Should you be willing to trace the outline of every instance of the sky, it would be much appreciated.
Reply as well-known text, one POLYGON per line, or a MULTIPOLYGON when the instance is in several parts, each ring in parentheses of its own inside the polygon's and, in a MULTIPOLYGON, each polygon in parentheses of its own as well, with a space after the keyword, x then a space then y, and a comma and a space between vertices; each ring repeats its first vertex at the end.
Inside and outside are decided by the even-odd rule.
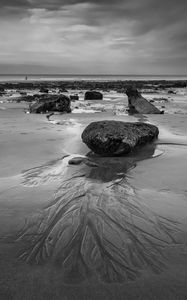
POLYGON ((187 69, 187 0, 86 0, 0 0, 0 74, 109 74, 144 75, 148 74, 155 75, 187 75, 187 69))

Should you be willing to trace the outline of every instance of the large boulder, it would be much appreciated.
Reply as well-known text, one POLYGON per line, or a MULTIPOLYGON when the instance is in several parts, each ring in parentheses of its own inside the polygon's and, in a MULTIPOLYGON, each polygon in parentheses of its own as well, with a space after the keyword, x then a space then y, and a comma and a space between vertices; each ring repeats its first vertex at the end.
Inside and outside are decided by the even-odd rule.
POLYGON ((127 154, 135 149, 140 146, 144 145, 149 142, 153 141, 158 136, 159 132, 158 128, 153 125, 145 123, 135 123, 125 122, 119 121, 107 120, 103 121, 93 122, 86 127, 82 134, 82 139, 85 144, 95 153, 104 156, 118 156, 127 154))
POLYGON ((84 99, 87 100, 102 100, 103 98, 103 94, 97 91, 87 91, 85 94, 84 99))
POLYGON ((71 111, 71 102, 69 98, 67 96, 63 95, 41 95, 39 98, 37 95, 37 102, 33 104, 30 105, 30 113, 45 113, 50 111, 55 112, 63 112, 70 113, 71 111))
POLYGON ((129 113, 134 114, 138 113, 145 114, 159 114, 164 113, 157 108, 151 103, 145 99, 137 89, 133 87, 129 87, 128 89, 127 87, 126 93, 128 97, 128 99, 129 113))

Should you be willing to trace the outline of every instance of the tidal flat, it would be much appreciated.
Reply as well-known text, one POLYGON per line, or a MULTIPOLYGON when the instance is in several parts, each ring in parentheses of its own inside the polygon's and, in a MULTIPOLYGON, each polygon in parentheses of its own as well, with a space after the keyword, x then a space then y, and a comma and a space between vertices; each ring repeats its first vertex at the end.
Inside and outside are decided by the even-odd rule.
MULTIPOLYGON (((55 114, 46 119, 46 114, 27 114, 28 103, 23 101, 19 102, 13 101, 17 96, 17 91, 8 89, 7 95, 2 95, 0 103, 0 249, 0 299, 37 299, 62 299, 66 300, 81 299, 104 299, 110 300, 127 299, 164 300, 187 299, 186 281, 187 277, 187 192, 186 184, 187 170, 187 89, 181 85, 177 86, 167 83, 167 87, 156 90, 144 90, 144 97, 152 100, 160 108, 164 105, 165 115, 137 115, 129 116, 126 111, 128 98, 122 93, 112 89, 103 92, 104 98, 100 101, 84 101, 84 87, 68 90, 67 94, 77 93, 80 100, 72 102, 72 114, 55 114), (159 139, 124 157, 101 157, 89 154, 89 149, 82 143, 81 136, 83 130, 90 122, 104 120, 137 121, 149 122, 159 128, 159 139), (80 157, 89 157, 89 162, 74 166, 68 164, 69 158, 80 157), (167 94, 170 88, 174 93, 167 94)), ((32 94, 33 89, 26 92, 32 94)))

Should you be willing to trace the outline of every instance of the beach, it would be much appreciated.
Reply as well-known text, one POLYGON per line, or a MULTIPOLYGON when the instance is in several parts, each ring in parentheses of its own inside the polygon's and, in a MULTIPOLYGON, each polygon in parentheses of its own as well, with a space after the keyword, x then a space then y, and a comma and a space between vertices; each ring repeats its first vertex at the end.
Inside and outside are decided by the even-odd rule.
MULTIPOLYGON (((155 88, 153 82, 149 90, 149 81, 143 84, 142 93, 146 99, 151 100, 160 109, 164 109, 165 113, 156 115, 129 115, 127 111, 128 104, 127 97, 122 90, 123 84, 117 85, 113 83, 107 84, 107 89, 100 89, 101 81, 92 83, 103 95, 103 100, 84 100, 84 94, 90 83, 80 82, 74 90, 75 82, 66 82, 54 84, 48 82, 49 93, 56 93, 60 85, 66 90, 65 95, 79 95, 79 100, 71 101, 72 112, 67 114, 55 113, 47 118, 45 114, 28 114, 29 103, 25 101, 18 101, 20 91, 25 91, 29 96, 39 92, 39 85, 23 88, 24 84, 16 89, 13 82, 3 83, 7 91, 0 99, 0 247, 0 299, 53 299, 58 300, 89 299, 142 299, 146 300, 155 299, 187 299, 186 281, 187 277, 187 190, 186 186, 187 166, 186 156, 187 152, 187 88, 177 80, 177 84, 169 81, 165 82, 165 87, 155 88), (90 151, 80 138, 85 127, 92 122, 101 120, 118 120, 126 122, 144 122, 156 125, 159 129, 159 139, 126 157, 107 157, 89 156, 90 151), (90 164, 68 165, 69 158, 80 157, 90 157, 90 164), (111 84, 115 85, 114 89, 110 88, 111 84)), ((43 86, 47 83, 38 83, 43 86)))

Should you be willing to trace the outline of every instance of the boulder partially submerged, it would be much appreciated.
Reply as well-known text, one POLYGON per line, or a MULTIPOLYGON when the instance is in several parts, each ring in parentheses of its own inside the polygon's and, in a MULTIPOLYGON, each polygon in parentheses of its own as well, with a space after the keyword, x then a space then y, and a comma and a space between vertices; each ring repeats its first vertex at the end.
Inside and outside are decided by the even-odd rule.
POLYGON ((30 113, 37 113, 56 112, 63 112, 70 113, 71 111, 71 103, 70 98, 64 95, 44 95, 46 94, 39 96, 36 97, 37 101, 33 104, 31 104, 29 109, 30 113))
POLYGON ((146 144, 152 141, 158 137, 159 131, 157 127, 153 125, 145 123, 135 123, 125 122, 119 121, 107 120, 103 121, 93 122, 86 127, 82 134, 82 140, 93 152, 102 156, 119 156, 127 154, 131 152, 137 148, 146 144))
POLYGON ((102 100, 103 98, 103 94, 97 91, 88 91, 85 93, 84 100, 102 100))
POLYGON ((159 114, 164 113, 161 111, 151 103, 145 99, 137 89, 133 87, 129 87, 128 89, 127 87, 126 93, 128 97, 128 99, 129 113, 134 114, 138 113, 145 114, 159 114))

